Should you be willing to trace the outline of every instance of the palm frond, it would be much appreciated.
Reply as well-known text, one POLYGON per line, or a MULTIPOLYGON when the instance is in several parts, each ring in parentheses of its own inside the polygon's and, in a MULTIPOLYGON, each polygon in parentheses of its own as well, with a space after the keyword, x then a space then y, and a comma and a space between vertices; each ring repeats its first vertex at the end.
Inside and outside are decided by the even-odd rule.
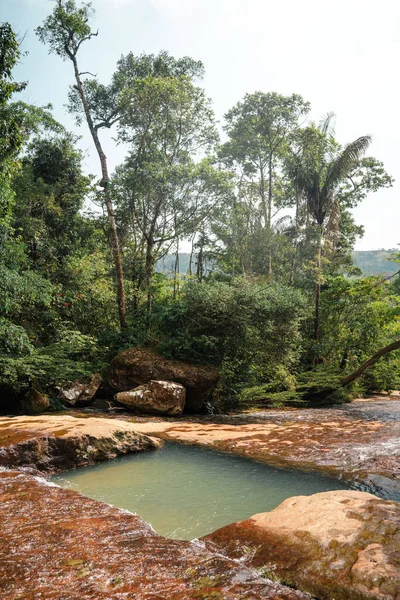
POLYGON ((323 195, 326 195, 328 191, 334 189, 337 184, 347 176, 350 171, 365 153, 371 142, 371 136, 363 136, 348 144, 345 147, 338 157, 333 160, 328 167, 322 192, 323 195))
POLYGON ((330 137, 334 139, 335 133, 335 122, 336 116, 334 112, 329 112, 318 122, 318 128, 321 132, 330 137))
POLYGON ((275 233, 280 234, 284 233, 290 226, 292 223, 292 219, 289 215, 285 215, 276 220, 273 224, 272 227, 275 232, 275 233))

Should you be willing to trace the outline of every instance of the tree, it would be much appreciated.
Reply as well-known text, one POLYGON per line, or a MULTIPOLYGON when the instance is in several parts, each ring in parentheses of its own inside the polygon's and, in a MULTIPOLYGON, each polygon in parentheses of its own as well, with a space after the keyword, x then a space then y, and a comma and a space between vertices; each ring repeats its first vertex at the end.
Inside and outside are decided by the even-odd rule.
POLYGON ((22 90, 26 87, 26 83, 18 83, 13 81, 12 72, 21 55, 17 38, 9 23, 2 23, 0 27, 0 249, 8 232, 9 222, 13 200, 13 195, 10 186, 10 181, 18 166, 16 158, 24 142, 23 127, 21 115, 16 113, 13 109, 11 101, 13 94, 22 90))
POLYGON ((260 205, 260 215, 262 224, 267 236, 268 275, 272 276, 272 246, 271 242, 274 199, 279 196, 279 172, 283 157, 287 151, 288 141, 292 132, 299 124, 299 118, 308 113, 310 106, 300 95, 294 94, 288 97, 273 93, 257 92, 253 94, 248 94, 225 115, 226 124, 224 128, 230 139, 221 148, 220 155, 223 161, 240 173, 240 186, 241 190, 246 181, 251 181, 252 187, 256 187, 260 205))
POLYGON ((43 25, 36 30, 40 40, 49 45, 50 51, 55 53, 65 60, 69 59, 73 64, 75 80, 75 88, 79 95, 87 124, 95 146, 100 162, 102 177, 100 185, 103 189, 105 202, 111 233, 111 239, 116 273, 118 308, 121 329, 126 327, 126 308, 123 270, 119 239, 113 204, 110 192, 110 183, 107 158, 99 137, 99 128, 110 126, 110 122, 95 122, 91 108, 88 102, 82 77, 82 73, 78 65, 78 53, 83 43, 93 38, 97 33, 92 30, 89 24, 90 18, 93 13, 90 3, 77 4, 76 0, 57 0, 57 4, 52 14, 48 16, 43 25))
POLYGON ((321 265, 324 233, 324 226, 329 216, 331 226, 328 231, 337 226, 335 222, 340 208, 339 199, 336 192, 353 170, 360 165, 360 160, 371 142, 370 136, 363 136, 348 144, 342 149, 336 143, 324 130, 312 125, 301 132, 301 145, 298 151, 293 153, 287 164, 289 175, 298 194, 304 196, 306 204, 307 212, 314 221, 314 225, 317 232, 316 265, 314 331, 314 341, 318 343, 320 334, 320 299, 322 278, 321 265))
POLYGON ((147 294, 147 309, 151 311, 152 297, 152 278, 155 262, 175 243, 196 231, 226 190, 227 178, 224 173, 214 168, 209 159, 195 160, 197 153, 207 153, 216 141, 217 137, 211 106, 202 89, 194 85, 187 76, 175 77, 148 77, 136 81, 132 88, 126 91, 124 99, 126 109, 122 116, 119 127, 119 138, 130 147, 129 155, 124 164, 117 170, 114 182, 120 219, 125 223, 128 237, 137 239, 135 243, 144 254, 145 285, 147 294))

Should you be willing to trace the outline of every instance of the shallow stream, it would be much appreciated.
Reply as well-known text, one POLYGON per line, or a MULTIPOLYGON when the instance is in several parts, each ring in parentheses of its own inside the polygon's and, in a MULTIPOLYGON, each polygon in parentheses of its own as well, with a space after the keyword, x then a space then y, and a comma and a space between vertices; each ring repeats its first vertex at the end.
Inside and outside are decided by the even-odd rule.
POLYGON ((153 526, 157 533, 170 538, 190 540, 202 536, 230 523, 247 518, 257 513, 270 511, 288 497, 298 495, 306 495, 338 489, 351 489, 351 484, 312 473, 279 469, 241 458, 198 447, 167 443, 159 450, 133 454, 107 462, 53 476, 51 480, 61 486, 74 489, 89 497, 126 509, 137 514, 153 526))

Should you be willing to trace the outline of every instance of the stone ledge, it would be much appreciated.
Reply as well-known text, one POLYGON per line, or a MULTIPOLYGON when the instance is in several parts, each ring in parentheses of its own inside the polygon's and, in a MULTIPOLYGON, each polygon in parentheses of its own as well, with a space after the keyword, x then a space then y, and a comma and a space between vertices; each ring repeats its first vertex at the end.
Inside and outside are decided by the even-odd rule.
POLYGON ((157 448, 161 442, 144 434, 137 433, 132 423, 112 419, 94 418, 77 418, 67 415, 46 415, 43 416, 0 418, 0 465, 8 467, 27 468, 34 471, 51 472, 61 471, 102 461, 124 454, 157 448))

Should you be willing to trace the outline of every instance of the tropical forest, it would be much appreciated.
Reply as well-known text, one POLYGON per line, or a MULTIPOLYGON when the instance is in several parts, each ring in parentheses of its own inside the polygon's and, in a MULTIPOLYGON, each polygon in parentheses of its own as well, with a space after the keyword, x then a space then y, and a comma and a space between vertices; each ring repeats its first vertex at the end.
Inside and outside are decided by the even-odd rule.
MULTIPOLYGON (((29 103, 30 83, 17 76, 31 50, 20 29, 0 18, 0 501, 8 521, 0 526, 0 598, 273 599, 397 600, 400 593, 400 431, 400 250, 393 245, 379 251, 356 251, 366 229, 356 212, 368 201, 381 213, 386 193, 395 185, 394 176, 372 149, 374 138, 366 128, 353 137, 340 127, 341 116, 330 103, 316 116, 312 98, 293 90, 250 89, 217 116, 207 89, 207 66, 197 57, 164 50, 122 53, 107 80, 93 71, 87 54, 95 43, 107 53, 108 32, 95 24, 99 1, 57 0, 46 3, 46 16, 32 25, 32 35, 70 80, 60 105, 29 103), (150 499, 161 498, 175 470, 180 478, 173 491, 179 497, 202 470, 209 476, 177 512, 157 501, 152 514, 150 500, 127 505, 112 495, 130 479, 154 487, 150 499), (267 469, 292 476, 303 486, 267 501, 274 484, 258 489, 267 469), (236 497, 243 486, 240 510, 207 525, 216 496, 236 497), (100 493, 84 486, 98 486, 107 463, 115 467, 100 493), (117 465, 129 460, 132 471, 117 483, 117 465), (197 518, 199 529, 181 528, 197 518), (207 516, 195 516, 198 503, 207 516), (248 487, 251 468, 255 487, 248 487), (316 533, 316 514, 323 520, 316 533)), ((8 4, 29 5, 28 0, 5 0, 8 4)), ((222 514, 230 502, 222 500, 222 514)))

